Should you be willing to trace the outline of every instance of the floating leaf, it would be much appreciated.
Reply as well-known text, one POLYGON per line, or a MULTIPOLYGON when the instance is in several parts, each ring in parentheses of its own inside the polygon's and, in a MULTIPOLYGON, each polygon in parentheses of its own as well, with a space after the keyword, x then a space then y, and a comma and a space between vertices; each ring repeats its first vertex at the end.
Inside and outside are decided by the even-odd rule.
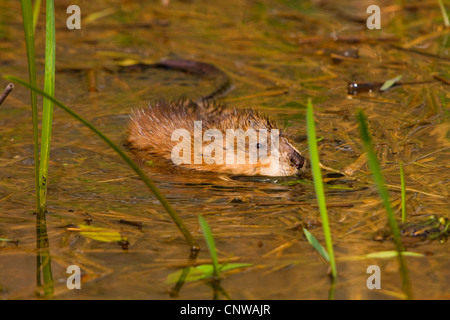
MULTIPOLYGON (((343 257, 339 260, 344 261, 351 261, 368 259, 372 259, 376 258, 381 259, 386 259, 393 258, 398 256, 398 252, 394 250, 390 251, 383 251, 366 254, 362 255, 354 256, 343 257)), ((406 251, 402 252, 402 256, 417 257, 422 257, 425 255, 424 254, 412 252, 404 252, 406 251)))
MULTIPOLYGON (((190 268, 189 274, 185 277, 185 282, 191 282, 201 280, 207 278, 213 277, 214 273, 214 266, 211 264, 203 264, 205 265, 200 265, 193 267, 187 267, 190 268)), ((228 264, 220 264, 219 269, 223 272, 235 269, 249 267, 253 264, 239 263, 230 263, 228 264)), ((176 283, 183 271, 183 269, 172 273, 168 275, 166 279, 166 283, 176 283)))
POLYGON ((86 25, 99 19, 107 16, 112 14, 116 12, 116 9, 112 8, 107 8, 107 9, 89 14, 84 18, 84 24, 86 24, 86 25))
MULTIPOLYGON (((393 250, 391 251, 383 251, 372 253, 366 254, 365 257, 368 258, 390 258, 397 257, 398 253, 397 251, 393 250)), ((409 252, 402 252, 402 255, 405 256, 423 257, 424 255, 419 253, 409 252)))
POLYGON ((78 231, 79 230, 80 231, 80 235, 95 240, 105 242, 117 242, 122 241, 122 237, 119 232, 111 230, 105 228, 88 226, 89 225, 79 225, 78 231))
POLYGON ((315 237, 314 235, 310 233, 307 229, 303 228, 304 233, 308 241, 316 250, 326 261, 329 261, 329 256, 326 250, 325 249, 319 242, 315 237))
POLYGON ((396 83, 402 79, 402 75, 396 77, 385 81, 383 85, 381 86, 380 91, 384 91, 390 88, 396 83))

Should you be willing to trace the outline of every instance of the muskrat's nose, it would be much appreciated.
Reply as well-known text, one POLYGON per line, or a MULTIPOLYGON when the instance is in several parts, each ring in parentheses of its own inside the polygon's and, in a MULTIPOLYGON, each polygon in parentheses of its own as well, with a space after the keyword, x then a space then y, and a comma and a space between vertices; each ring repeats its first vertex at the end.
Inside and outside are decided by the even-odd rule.
POLYGON ((304 165, 305 161, 305 158, 301 156, 298 152, 295 151, 291 153, 289 158, 291 162, 297 169, 301 169, 304 165))

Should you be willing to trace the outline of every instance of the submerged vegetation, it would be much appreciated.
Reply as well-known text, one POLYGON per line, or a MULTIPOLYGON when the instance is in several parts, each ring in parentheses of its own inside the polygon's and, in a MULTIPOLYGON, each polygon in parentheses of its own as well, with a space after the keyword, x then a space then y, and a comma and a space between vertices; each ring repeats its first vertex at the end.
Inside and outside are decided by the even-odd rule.
MULTIPOLYGON (((21 0, 22 22, 12 14, 18 5, 8 2, 0 5, 0 18, 24 24, 24 52, 9 34, 22 36, 22 29, 0 23, 0 36, 4 37, 5 58, 0 57, 1 77, 18 85, 13 93, 10 85, 0 99, 0 256, 7 251, 8 258, 0 262, 3 274, 27 274, 29 265, 35 270, 39 296, 72 297, 64 284, 66 266, 76 264, 83 270, 84 298, 120 297, 116 292, 130 292, 138 298, 209 298, 213 289, 213 299, 382 298, 416 298, 448 296, 448 244, 443 245, 450 234, 448 202, 449 118, 449 59, 450 37, 445 0, 423 6, 417 2, 383 7, 383 30, 360 30, 364 14, 343 10, 342 4, 265 0, 245 5, 239 1, 207 5, 181 1, 164 6, 131 1, 122 7, 103 0, 82 7, 87 27, 80 31, 66 31, 64 6, 53 1, 21 0), (312 177, 233 177, 177 170, 156 159, 136 159, 122 146, 129 108, 142 107, 151 99, 198 98, 217 84, 215 78, 168 70, 129 69, 126 73, 123 66, 147 66, 165 57, 202 60, 221 68, 234 85, 227 84, 228 94, 218 99, 238 108, 253 107, 286 125, 286 130, 311 166, 312 177), (367 266, 378 265, 382 272, 382 290, 366 290, 367 266), (25 262, 31 251, 37 264, 25 262), (323 281, 328 264, 331 281, 323 281), (152 194, 148 193, 136 179, 142 180, 152 194), (24 81, 26 52, 28 81, 24 81), (205 242, 207 250, 199 251, 199 243, 205 242), (34 182, 27 178, 34 166, 34 182), (186 241, 192 250, 186 259, 186 241), (45 20, 38 17, 45 7, 45 20), (86 138, 91 131, 98 139, 86 138), (335 25, 347 26, 338 32, 335 25)), ((0 298, 34 297, 34 290, 24 290, 0 274, 0 298)))

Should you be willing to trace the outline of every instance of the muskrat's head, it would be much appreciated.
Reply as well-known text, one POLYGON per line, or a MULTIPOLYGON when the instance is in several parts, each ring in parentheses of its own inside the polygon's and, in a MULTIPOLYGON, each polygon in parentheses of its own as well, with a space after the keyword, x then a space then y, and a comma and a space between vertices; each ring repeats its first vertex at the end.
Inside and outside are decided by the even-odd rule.
MULTIPOLYGON (((274 123, 251 110, 238 111, 235 110, 217 119, 207 127, 218 127, 223 134, 223 151, 224 164, 216 164, 216 166, 223 166, 217 171, 231 172, 232 174, 243 175, 282 176, 289 176, 299 174, 306 172, 306 160, 301 154, 292 144, 288 138, 284 136, 274 123)), ((212 170, 216 172, 217 168, 210 168, 212 170)))

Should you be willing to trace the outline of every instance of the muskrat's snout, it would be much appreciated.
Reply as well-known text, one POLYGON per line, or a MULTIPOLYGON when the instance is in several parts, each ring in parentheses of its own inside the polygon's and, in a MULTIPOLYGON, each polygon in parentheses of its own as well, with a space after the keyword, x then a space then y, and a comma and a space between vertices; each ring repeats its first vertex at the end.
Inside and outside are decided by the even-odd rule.
POLYGON ((300 170, 301 169, 302 169, 305 163, 305 158, 299 154, 296 150, 292 150, 294 151, 290 153, 289 158, 290 161, 293 166, 300 170))
POLYGON ((280 137, 279 149, 280 155, 279 167, 281 175, 285 176, 296 175, 300 175, 304 174, 307 170, 306 168, 307 164, 307 160, 301 154, 291 143, 286 137, 280 137))

